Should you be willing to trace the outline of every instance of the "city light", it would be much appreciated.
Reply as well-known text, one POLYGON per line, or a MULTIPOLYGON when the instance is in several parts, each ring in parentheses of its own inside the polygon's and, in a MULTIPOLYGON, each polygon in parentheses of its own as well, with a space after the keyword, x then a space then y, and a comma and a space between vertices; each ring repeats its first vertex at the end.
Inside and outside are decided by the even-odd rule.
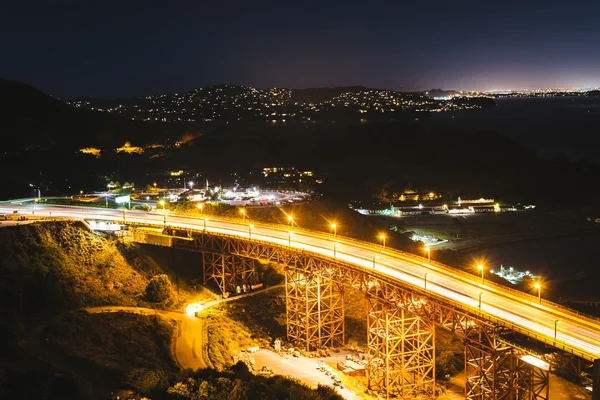
POLYGON ((481 283, 483 286, 484 282, 484 271, 485 269, 483 265, 481 264, 480 263, 477 267, 477 268, 481 273, 481 283))
POLYGON ((538 291, 538 298, 540 305, 541 303, 541 284, 537 282, 534 285, 534 286, 538 291))

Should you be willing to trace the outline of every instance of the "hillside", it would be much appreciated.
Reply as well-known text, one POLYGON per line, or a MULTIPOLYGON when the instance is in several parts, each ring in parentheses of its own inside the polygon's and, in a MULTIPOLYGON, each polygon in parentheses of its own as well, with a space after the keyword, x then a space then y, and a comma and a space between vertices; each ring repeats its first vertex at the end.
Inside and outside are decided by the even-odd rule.
MULTIPOLYGON (((296 381, 281 377, 254 376, 243 366, 226 367, 231 363, 222 358, 219 371, 208 369, 179 371, 171 354, 176 324, 171 320, 148 315, 121 312, 107 313, 90 313, 79 308, 98 305, 122 305, 177 309, 180 301, 190 295, 199 271, 191 267, 195 253, 173 252, 169 249, 129 246, 89 233, 80 222, 45 222, 0 229, 0 370, 0 398, 70 399, 137 399, 146 396, 156 399, 191 398, 191 393, 203 393, 211 399, 240 399, 247 398, 278 399, 291 393, 298 399, 339 399, 331 389, 321 388, 314 390, 296 381), (149 302, 149 284, 157 274, 174 279, 169 300, 158 303, 149 302)), ((248 299, 254 308, 259 307, 261 321, 269 319, 272 307, 264 308, 248 299)), ((194 301, 212 297, 204 288, 194 289, 194 301)), ((254 330, 259 325, 250 317, 247 325, 254 330)), ((215 357, 226 357, 223 349, 217 347, 215 357)), ((212 320, 211 327, 222 328, 218 320, 212 320)))
POLYGON ((24 83, 5 80, 0 80, 0 135, 6 148, 29 149, 41 148, 52 149, 59 146, 74 150, 87 146, 106 147, 113 148, 121 145, 126 141, 141 145, 157 140, 164 142, 170 139, 177 140, 184 132, 184 126, 155 123, 145 123, 129 120, 121 116, 72 108, 61 101, 55 99, 24 83))
POLYGON ((58 311, 96 305, 136 305, 144 291, 148 278, 128 264, 114 242, 97 236, 86 230, 80 223, 66 222, 36 223, 23 226, 4 228, 0 230, 0 272, 4 278, 0 281, 0 303, 8 309, 18 306, 20 300, 23 312, 58 311))
POLYGON ((296 89, 292 89, 291 94, 291 100, 295 102, 300 102, 317 103, 329 101, 343 93, 356 92, 370 89, 363 86, 345 86, 341 87, 315 88, 296 89))

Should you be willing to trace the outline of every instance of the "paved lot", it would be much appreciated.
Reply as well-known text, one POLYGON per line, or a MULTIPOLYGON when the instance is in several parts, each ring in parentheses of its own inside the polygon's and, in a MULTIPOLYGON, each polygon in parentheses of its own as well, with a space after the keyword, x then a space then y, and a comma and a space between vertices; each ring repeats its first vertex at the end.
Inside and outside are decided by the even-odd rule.
MULTIPOLYGON (((311 386, 315 387, 319 384, 327 385, 333 387, 333 382, 331 378, 324 373, 316 369, 319 359, 314 359, 302 357, 297 358, 289 355, 282 356, 269 350, 261 349, 253 355, 255 362, 255 369, 260 370, 264 364, 270 366, 275 374, 294 377, 311 386)), ((363 398, 346 388, 342 389, 336 388, 336 391, 346 399, 351 400, 358 400, 363 398)), ((338 353, 324 359, 327 362, 336 362, 345 358, 345 354, 338 353)))

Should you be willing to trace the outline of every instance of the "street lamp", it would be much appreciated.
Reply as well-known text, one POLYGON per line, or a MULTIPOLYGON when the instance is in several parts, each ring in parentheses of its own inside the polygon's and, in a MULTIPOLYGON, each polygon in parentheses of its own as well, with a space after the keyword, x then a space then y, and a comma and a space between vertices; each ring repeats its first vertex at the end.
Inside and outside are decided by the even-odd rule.
POLYGON ((376 267, 376 260, 378 256, 376 253, 373 257, 373 269, 377 268, 376 267))
POLYGON ((166 228, 166 211, 165 202, 166 201, 162 200, 159 202, 160 206, 161 204, 163 208, 164 220, 164 225, 166 228))
POLYGON ((290 224, 290 226, 293 226, 294 222, 293 217, 292 215, 288 215, 288 220, 290 224))
POLYGON ((336 255, 337 255, 336 251, 338 244, 339 243, 335 242, 333 248, 333 255, 334 259, 336 259, 336 255))
POLYGON ((337 239, 337 227, 335 223, 334 223, 330 225, 332 226, 331 227, 334 233, 334 237, 336 241, 337 239))
POLYGON ((204 218, 203 220, 204 226, 203 225, 204 231, 205 232, 206 232, 207 226, 207 224, 208 218, 204 218))
POLYGON ((200 210, 200 214, 204 213, 203 212, 203 204, 201 203, 198 204, 198 209, 200 210))
POLYGON ((477 268, 481 271, 481 283, 483 286, 484 282, 484 266, 480 264, 479 264, 477 268))
POLYGON ((293 235, 293 231, 292 233, 290 230, 288 240, 288 245, 290 249, 291 247, 291 239, 293 235))
POLYGON ((484 293, 485 292, 480 292, 479 297, 479 301, 478 305, 480 311, 481 310, 482 296, 484 293))
POLYGON ((561 320, 555 320, 554 329, 554 343, 556 343, 557 339, 557 326, 560 321, 561 320))
POLYGON ((424 249, 428 256, 428 262, 429 264, 431 259, 430 257, 431 249, 427 246, 426 245, 424 249))
POLYGON ((190 190, 194 189, 193 188, 194 182, 192 181, 189 182, 190 190))
POLYGON ((246 212, 245 209, 242 208, 240 211, 242 215, 244 220, 245 220, 246 216, 246 212))
POLYGON ((252 238, 252 229, 255 227, 253 226, 255 225, 251 224, 249 226, 249 240, 253 239, 252 238))
POLYGON ((427 271, 424 275, 424 289, 426 292, 427 288, 427 278, 428 274, 427 271))
POLYGON ((540 305, 541 303, 541 286, 539 282, 536 282, 534 285, 534 287, 538 289, 538 298, 540 305))
POLYGON ((386 245, 386 236, 382 234, 381 236, 380 234, 380 239, 382 239, 382 242, 383 248, 385 251, 386 245))

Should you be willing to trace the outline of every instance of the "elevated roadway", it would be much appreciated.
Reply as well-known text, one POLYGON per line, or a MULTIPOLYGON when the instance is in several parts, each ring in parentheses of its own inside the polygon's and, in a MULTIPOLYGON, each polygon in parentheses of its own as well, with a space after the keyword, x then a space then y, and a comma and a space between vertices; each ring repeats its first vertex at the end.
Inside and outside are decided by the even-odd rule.
MULTIPOLYGON (((248 239, 264 241, 329 257, 333 257, 366 270, 374 270, 406 285, 431 292, 497 323, 590 361, 600 358, 600 320, 580 314, 575 311, 547 301, 538 302, 537 297, 486 281, 482 283, 481 278, 441 264, 429 262, 425 258, 383 247, 376 244, 353 240, 349 238, 282 225, 263 224, 255 221, 222 218, 206 215, 208 219, 171 214, 167 213, 166 219, 169 226, 187 229, 206 230, 211 233, 228 235, 248 239)), ((37 204, 35 208, 35 216, 45 216, 117 221, 123 221, 123 210, 48 206, 37 204)), ((151 213, 127 210, 124 215, 127 223, 163 225, 165 216, 162 212, 151 213)), ((10 214, 17 210, 19 214, 31 215, 33 206, 14 204, 0 204, 0 213, 10 214)))

